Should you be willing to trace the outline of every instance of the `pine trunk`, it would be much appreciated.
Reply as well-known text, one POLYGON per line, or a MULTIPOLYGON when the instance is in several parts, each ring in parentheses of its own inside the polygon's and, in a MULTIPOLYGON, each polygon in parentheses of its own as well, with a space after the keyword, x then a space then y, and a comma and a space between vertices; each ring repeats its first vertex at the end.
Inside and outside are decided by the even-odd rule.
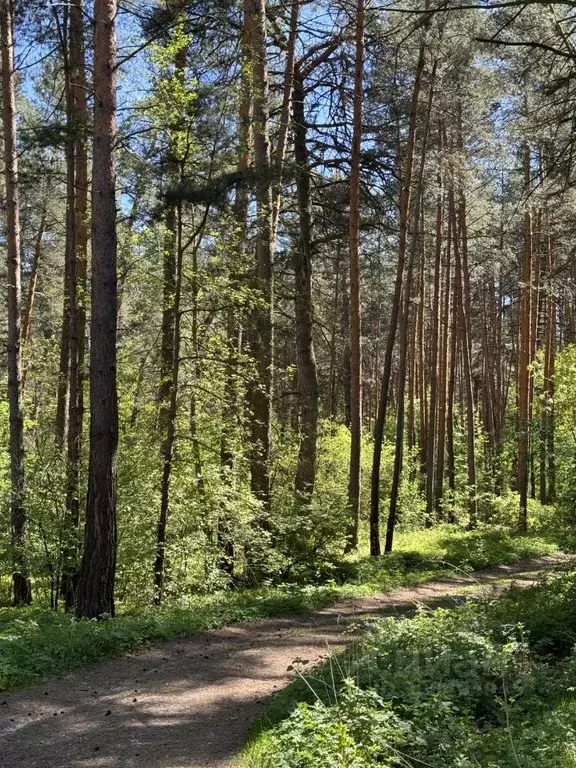
POLYGON ((92 179, 92 252, 90 382, 90 444, 84 551, 77 593, 76 614, 80 617, 92 618, 115 612, 114 595, 117 541, 116 508, 116 461, 118 441, 118 410, 116 380, 117 292, 117 249, 115 181, 116 99, 116 37, 115 32, 116 0, 94 0, 94 133, 92 179))
POLYGON ((24 440, 23 412, 21 388, 22 372, 21 349, 21 291, 20 220, 18 174, 18 151, 16 141, 16 122, 13 17, 13 0, 2 0, 0 7, 0 39, 2 70, 3 128, 6 194, 6 223, 8 335, 7 344, 11 498, 10 502, 13 573, 12 577, 14 606, 25 605, 31 603, 31 589, 28 576, 27 557, 27 515, 25 505, 24 440))

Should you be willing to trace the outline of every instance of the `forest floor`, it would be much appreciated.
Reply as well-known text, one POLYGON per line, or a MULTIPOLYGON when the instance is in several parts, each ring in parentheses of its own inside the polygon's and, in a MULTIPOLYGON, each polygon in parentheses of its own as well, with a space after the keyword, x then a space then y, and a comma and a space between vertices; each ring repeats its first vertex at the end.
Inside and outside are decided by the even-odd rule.
POLYGON ((531 585, 546 569, 567 559, 558 553, 472 574, 445 578, 419 587, 398 589, 385 594, 353 600, 310 613, 243 623, 171 641, 134 655, 101 663, 34 687, 0 701, 0 767, 5 768, 221 768, 234 765, 234 757, 244 745, 267 697, 290 682, 294 674, 292 663, 298 660, 313 664, 350 643, 359 630, 363 617, 410 614, 419 603, 431 606, 450 605, 467 596, 486 593, 492 596, 513 584, 531 585))

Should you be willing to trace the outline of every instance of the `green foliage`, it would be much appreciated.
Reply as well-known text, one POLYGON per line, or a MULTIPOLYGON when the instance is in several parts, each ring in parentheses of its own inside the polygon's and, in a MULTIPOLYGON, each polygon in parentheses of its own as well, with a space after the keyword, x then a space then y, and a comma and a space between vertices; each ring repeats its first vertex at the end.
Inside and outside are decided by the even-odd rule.
POLYGON ((396 765, 397 746, 410 736, 411 727, 394 714, 389 704, 385 703, 374 691, 364 691, 358 688, 352 680, 346 679, 338 694, 338 702, 331 708, 319 701, 311 706, 305 703, 299 704, 292 717, 279 726, 276 738, 283 746, 280 755, 274 748, 264 757, 261 765, 265 768, 313 768, 321 765, 326 768, 358 768, 375 763, 386 766, 396 765))
POLYGON ((425 764, 453 768, 573 768, 576 757, 576 700, 573 683, 576 667, 576 654, 572 649, 576 624, 574 578, 573 572, 529 589, 514 589, 493 603, 469 604, 454 610, 419 614, 414 618, 375 620, 362 643, 297 680, 272 703, 262 720, 262 730, 244 753, 240 765, 255 768, 280 764, 285 768, 305 766, 347 764, 348 755, 353 755, 355 768, 367 768, 382 760, 386 765, 419 766, 425 754, 425 764), (384 730, 373 753, 369 750, 382 718, 386 724, 394 722, 394 736, 384 730), (359 707, 359 722, 351 728, 341 702, 359 707), (544 646, 552 636, 559 638, 557 612, 561 613, 566 642, 544 646), (541 653, 552 648, 559 658, 541 653))

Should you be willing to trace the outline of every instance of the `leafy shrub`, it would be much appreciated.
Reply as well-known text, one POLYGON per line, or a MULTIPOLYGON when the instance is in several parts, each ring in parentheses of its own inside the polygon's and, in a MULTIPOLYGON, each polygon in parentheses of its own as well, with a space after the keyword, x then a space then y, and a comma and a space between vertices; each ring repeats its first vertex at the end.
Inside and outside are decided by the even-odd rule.
POLYGON ((312 706, 304 702, 298 706, 291 718, 280 725, 269 752, 262 762, 263 768, 358 768, 376 763, 385 766, 396 765, 397 747, 408 738, 411 730, 410 725, 395 715, 390 706, 373 691, 362 691, 351 679, 343 680, 338 696, 338 701, 332 708, 317 700, 312 706))

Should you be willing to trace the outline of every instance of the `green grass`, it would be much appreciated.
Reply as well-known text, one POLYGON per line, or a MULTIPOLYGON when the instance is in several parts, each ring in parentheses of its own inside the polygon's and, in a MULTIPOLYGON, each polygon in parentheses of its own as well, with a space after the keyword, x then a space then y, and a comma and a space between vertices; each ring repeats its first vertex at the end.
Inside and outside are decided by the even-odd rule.
POLYGON ((318 609, 343 600, 430 581, 464 569, 470 571, 506 562, 512 562, 557 551, 554 539, 540 536, 514 536, 499 528, 468 532, 445 526, 434 530, 399 534, 396 553, 374 560, 364 559, 346 562, 342 582, 308 586, 290 585, 260 589, 247 589, 190 598, 178 604, 161 608, 120 606, 116 619, 103 621, 76 621, 67 615, 40 607, 0 609, 0 691, 9 692, 105 658, 116 657, 163 640, 184 636, 238 622, 318 609))

